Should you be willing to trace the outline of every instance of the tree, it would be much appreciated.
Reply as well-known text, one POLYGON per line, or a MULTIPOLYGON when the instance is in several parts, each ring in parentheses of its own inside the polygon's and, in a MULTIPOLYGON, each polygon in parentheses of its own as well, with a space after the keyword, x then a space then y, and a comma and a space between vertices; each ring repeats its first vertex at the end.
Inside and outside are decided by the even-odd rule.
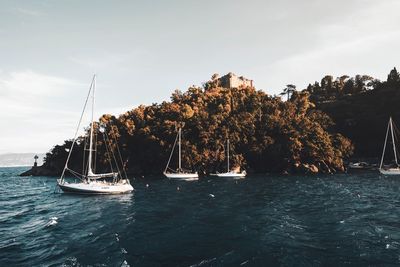
POLYGON ((281 96, 286 95, 287 95, 287 101, 289 101, 290 97, 293 93, 294 92, 296 91, 296 86, 291 84, 288 84, 287 86, 286 84, 286 88, 284 88, 282 93, 280 93, 281 96))
POLYGON ((395 67, 393 67, 395 68, 391 70, 388 76, 387 81, 389 83, 396 83, 400 81, 400 75, 395 67))

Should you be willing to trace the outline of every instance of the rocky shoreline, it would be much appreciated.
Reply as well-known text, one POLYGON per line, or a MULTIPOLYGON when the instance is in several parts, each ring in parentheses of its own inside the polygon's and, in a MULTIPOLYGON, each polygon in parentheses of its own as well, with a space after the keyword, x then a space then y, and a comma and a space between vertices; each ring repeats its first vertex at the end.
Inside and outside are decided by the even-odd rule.
POLYGON ((26 176, 55 176, 59 175, 59 173, 48 169, 43 166, 34 166, 30 169, 20 174, 19 176, 23 177, 26 176))
MULTIPOLYGON (((339 170, 331 169, 327 165, 318 167, 314 164, 310 164, 296 163, 293 167, 276 174, 285 175, 311 175, 324 174, 345 173, 347 170, 344 168, 339 170)), ((42 165, 43 166, 32 166, 32 168, 20 174, 19 176, 59 176, 61 175, 60 171, 53 170, 49 169, 42 165)), ((128 175, 142 176, 145 175, 155 175, 159 173, 129 173, 128 171, 128 175)), ((250 171, 249 173, 258 174, 258 173, 250 171)), ((207 173, 201 173, 201 175, 207 175, 207 173)))

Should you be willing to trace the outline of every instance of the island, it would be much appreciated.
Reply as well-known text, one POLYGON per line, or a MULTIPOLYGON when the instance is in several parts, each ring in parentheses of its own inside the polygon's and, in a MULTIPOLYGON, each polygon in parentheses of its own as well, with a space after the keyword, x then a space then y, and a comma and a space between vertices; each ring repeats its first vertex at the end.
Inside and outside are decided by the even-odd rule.
MULTIPOLYGON (((97 143, 98 170, 107 171, 107 152, 105 142, 113 142, 114 149, 119 148, 127 173, 137 175, 160 174, 165 167, 179 125, 184 125, 183 161, 189 164, 188 168, 194 169, 203 174, 212 173, 225 167, 225 160, 224 142, 229 138, 235 155, 231 158, 232 166, 242 166, 250 173, 323 174, 342 172, 346 172, 346 162, 355 158, 380 156, 387 121, 390 115, 396 122, 400 117, 398 106, 400 98, 400 76, 395 67, 384 82, 367 75, 357 75, 353 77, 345 75, 335 78, 329 75, 301 90, 297 90, 295 85, 289 84, 284 88, 281 95, 269 95, 267 91, 255 89, 253 80, 230 73, 220 77, 217 73, 201 86, 192 86, 183 92, 176 89, 172 94, 170 100, 146 106, 141 105, 118 116, 103 114, 93 126, 98 134, 97 143), (107 135, 102 137, 101 127, 107 129, 107 135)), ((60 175, 73 141, 68 139, 62 144, 56 145, 47 153, 42 166, 33 167, 22 175, 60 175)), ((81 136, 76 142, 70 168, 82 169, 85 136, 81 136)))

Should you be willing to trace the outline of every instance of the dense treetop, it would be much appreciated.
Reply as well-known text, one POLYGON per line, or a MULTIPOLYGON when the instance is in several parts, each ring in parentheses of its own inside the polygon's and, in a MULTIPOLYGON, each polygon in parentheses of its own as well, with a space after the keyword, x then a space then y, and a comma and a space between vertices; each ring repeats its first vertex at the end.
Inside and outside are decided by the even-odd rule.
POLYGON ((395 123, 400 123, 400 76, 395 67, 389 74, 386 81, 380 81, 365 75, 358 75, 353 78, 346 77, 342 82, 341 76, 334 81, 331 76, 326 76, 320 83, 316 83, 308 86, 307 91, 311 93, 311 100, 315 103, 317 108, 323 111, 331 117, 335 123, 335 130, 341 133, 352 140, 355 147, 355 157, 370 157, 377 158, 381 156, 385 134, 386 126, 391 115, 395 123))

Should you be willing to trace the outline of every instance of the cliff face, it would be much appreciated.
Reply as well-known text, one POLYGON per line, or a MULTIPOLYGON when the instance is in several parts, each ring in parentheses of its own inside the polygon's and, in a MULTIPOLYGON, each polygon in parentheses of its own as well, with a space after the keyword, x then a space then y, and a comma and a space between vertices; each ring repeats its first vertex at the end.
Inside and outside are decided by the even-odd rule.
MULTIPOLYGON (((96 123, 97 143, 97 170, 107 171, 107 151, 104 145, 107 141, 115 149, 117 143, 124 160, 124 165, 129 173, 137 174, 162 173, 169 156, 178 126, 183 126, 183 162, 186 169, 198 170, 201 174, 224 170, 226 162, 224 146, 227 138, 230 138, 232 156, 230 160, 232 166, 240 166, 250 172, 330 173, 344 170, 343 160, 351 155, 353 147, 349 140, 334 130, 332 120, 324 113, 316 109, 314 104, 310 101, 308 92, 294 93, 289 101, 283 102, 279 97, 272 97, 252 87, 223 88, 213 79, 205 84, 204 88, 192 87, 185 92, 175 91, 171 97, 171 101, 145 106, 140 106, 119 116, 103 115, 99 120, 106 130, 107 138, 102 137, 96 123)), ((42 168, 52 174, 61 174, 72 141, 67 141, 63 144, 55 146, 46 156, 45 162, 42 168)), ((82 136, 75 146, 69 167, 75 170, 82 170, 84 140, 82 136)), ((172 159, 173 163, 177 161, 175 154, 172 159)))

